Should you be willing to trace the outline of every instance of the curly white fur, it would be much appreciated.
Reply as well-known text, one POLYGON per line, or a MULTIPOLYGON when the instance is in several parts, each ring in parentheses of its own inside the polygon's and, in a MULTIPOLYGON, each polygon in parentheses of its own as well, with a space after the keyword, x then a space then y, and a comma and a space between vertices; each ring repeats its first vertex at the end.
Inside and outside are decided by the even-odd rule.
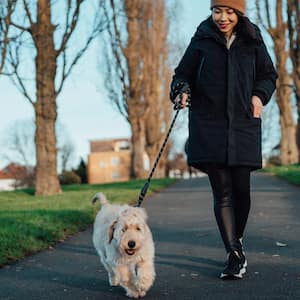
POLYGON ((93 235, 93 243, 100 257, 102 263, 108 273, 110 285, 114 286, 121 285, 126 291, 127 296, 135 298, 143 297, 152 285, 155 279, 154 258, 154 245, 151 231, 146 223, 147 215, 143 208, 132 207, 127 205, 112 205, 107 202, 105 195, 101 193, 97 193, 92 200, 94 204, 99 199, 102 206, 95 219, 93 235))

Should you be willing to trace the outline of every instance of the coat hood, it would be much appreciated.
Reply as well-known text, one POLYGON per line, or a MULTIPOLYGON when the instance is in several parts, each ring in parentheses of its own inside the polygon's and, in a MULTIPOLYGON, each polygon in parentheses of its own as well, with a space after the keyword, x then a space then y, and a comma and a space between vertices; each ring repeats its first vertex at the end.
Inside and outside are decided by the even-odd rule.
MULTIPOLYGON (((261 35, 260 29, 254 24, 245 16, 239 16, 239 21, 236 27, 236 31, 239 38, 249 42, 262 43, 263 39, 261 35)), ((222 33, 217 27, 213 21, 212 16, 210 16, 198 26, 195 36, 200 39, 205 38, 213 38, 218 41, 223 43, 226 42, 225 36, 222 33)))

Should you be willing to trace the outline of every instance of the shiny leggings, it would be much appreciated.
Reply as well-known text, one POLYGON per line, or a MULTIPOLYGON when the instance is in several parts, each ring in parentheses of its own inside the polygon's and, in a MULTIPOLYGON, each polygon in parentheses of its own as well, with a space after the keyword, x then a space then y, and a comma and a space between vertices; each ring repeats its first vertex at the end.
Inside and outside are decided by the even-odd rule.
POLYGON ((250 209, 250 168, 246 167, 231 167, 212 164, 208 166, 207 171, 212 189, 214 198, 214 211, 219 230, 227 252, 237 250, 241 250, 241 244, 239 240, 243 235, 247 221, 250 209))

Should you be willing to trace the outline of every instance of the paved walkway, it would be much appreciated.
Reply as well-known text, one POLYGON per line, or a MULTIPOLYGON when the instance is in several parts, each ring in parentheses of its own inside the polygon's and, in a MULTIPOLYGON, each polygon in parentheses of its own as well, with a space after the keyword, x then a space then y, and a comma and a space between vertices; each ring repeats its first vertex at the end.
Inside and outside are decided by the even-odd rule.
MULTIPOLYGON (((163 299, 177 300, 206 299, 240 299, 300 299, 300 189, 273 177, 257 173, 252 178, 252 207, 246 237, 244 242, 249 265, 247 274, 242 281, 221 281, 218 276, 223 267, 225 257, 222 243, 213 216, 211 193, 207 177, 180 181, 171 187, 145 201, 144 205, 148 212, 150 224, 156 245, 156 267, 157 277, 154 285, 145 298, 150 300, 163 299), (288 245, 280 248, 276 242, 288 245)), ((53 250, 46 251, 30 257, 17 264, 0 269, 0 300, 85 299, 126 299, 122 288, 109 288, 106 274, 92 246, 90 229, 75 236, 64 243, 60 244, 53 250)))

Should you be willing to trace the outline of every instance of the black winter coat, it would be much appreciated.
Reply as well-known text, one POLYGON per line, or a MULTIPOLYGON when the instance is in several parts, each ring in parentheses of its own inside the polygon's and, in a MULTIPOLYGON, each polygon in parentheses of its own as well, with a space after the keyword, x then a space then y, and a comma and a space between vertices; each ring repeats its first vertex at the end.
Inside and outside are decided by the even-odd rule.
POLYGON ((189 118, 189 130, 188 161, 190 165, 205 171, 205 163, 219 163, 231 166, 249 166, 252 170, 260 168, 262 164, 261 143, 261 119, 252 117, 251 97, 256 94, 262 101, 264 105, 268 103, 275 89, 277 74, 257 26, 252 23, 245 17, 243 26, 240 21, 236 28, 236 38, 228 51, 225 37, 219 30, 213 22, 212 18, 210 17, 200 24, 177 68, 171 85, 171 100, 175 98, 178 93, 178 87, 182 87, 181 91, 191 91, 189 118), (245 25, 246 21, 248 25, 247 31, 245 25))

